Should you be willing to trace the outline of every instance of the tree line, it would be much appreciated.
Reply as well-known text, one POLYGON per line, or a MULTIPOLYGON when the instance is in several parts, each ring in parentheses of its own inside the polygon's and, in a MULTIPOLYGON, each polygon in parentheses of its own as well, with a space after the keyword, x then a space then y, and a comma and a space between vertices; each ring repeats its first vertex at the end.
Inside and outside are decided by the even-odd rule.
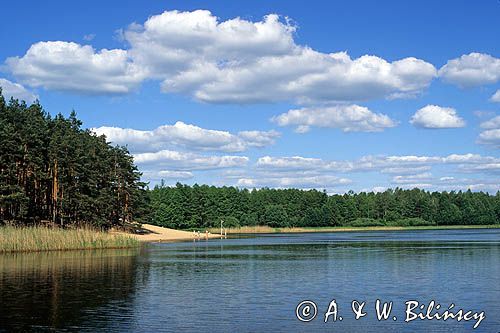
POLYGON ((144 206, 141 202, 145 197, 144 184, 140 182, 140 174, 133 162, 133 158, 125 148, 108 144, 104 136, 98 136, 87 130, 81 128, 82 124, 73 111, 66 119, 61 113, 52 118, 37 101, 30 106, 13 98, 6 102, 0 90, 0 222, 12 222, 30 224, 46 221, 61 226, 73 224, 90 224, 104 228, 131 220, 134 214, 144 206))
POLYGON ((234 187, 217 187, 205 185, 187 185, 165 186, 163 182, 149 190, 140 180, 141 176, 133 162, 133 158, 125 147, 109 145, 104 136, 98 136, 83 127, 73 111, 67 118, 60 114, 52 118, 37 101, 31 105, 12 99, 6 103, 0 90, 0 223, 11 222, 29 224, 48 222, 61 226, 88 224, 104 228, 123 224, 128 221, 140 221, 177 229, 198 229, 218 226, 223 219, 226 227, 265 225, 273 227, 369 226, 388 225, 483 225, 500 223, 500 191, 493 195, 482 192, 430 192, 418 189, 406 190, 398 188, 379 193, 351 192, 341 195, 328 195, 323 191, 291 189, 242 189, 234 187))
POLYGON ((482 192, 461 191, 455 192, 430 192, 418 189, 407 190, 398 188, 378 193, 370 192, 355 193, 351 191, 342 195, 329 195, 325 192, 314 190, 284 189, 273 189, 267 188, 250 190, 233 187, 218 187, 203 185, 188 186, 179 183, 172 187, 161 184, 153 188, 149 193, 149 214, 145 220, 161 226, 184 229, 217 227, 223 219, 226 227, 265 225, 273 227, 315 227, 338 226, 381 226, 385 225, 404 226, 427 225, 484 225, 500 223, 500 191, 493 195, 482 192))

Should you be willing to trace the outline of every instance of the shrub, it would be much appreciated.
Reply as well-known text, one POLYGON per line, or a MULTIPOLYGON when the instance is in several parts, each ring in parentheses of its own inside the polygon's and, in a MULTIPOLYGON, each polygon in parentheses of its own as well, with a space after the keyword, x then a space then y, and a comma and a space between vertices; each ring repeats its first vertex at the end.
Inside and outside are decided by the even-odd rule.
POLYGON ((380 226, 384 226, 386 225, 383 220, 379 220, 368 218, 359 218, 349 222, 346 226, 357 227, 369 227, 380 226))

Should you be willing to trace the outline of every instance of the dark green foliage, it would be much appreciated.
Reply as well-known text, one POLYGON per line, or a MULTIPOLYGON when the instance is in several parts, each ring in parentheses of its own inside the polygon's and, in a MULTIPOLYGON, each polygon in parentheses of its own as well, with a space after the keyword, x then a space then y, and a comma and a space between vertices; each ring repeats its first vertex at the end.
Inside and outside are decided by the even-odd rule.
POLYGON ((425 220, 421 218, 406 218, 402 219, 389 222, 392 223, 389 225, 400 226, 404 226, 402 227, 409 226, 431 226, 436 225, 436 223, 425 220))
POLYGON ((421 226, 444 225, 500 224, 500 193, 493 195, 481 192, 427 192, 419 189, 405 190, 397 188, 380 193, 357 193, 352 192, 342 195, 331 195, 315 190, 285 189, 281 190, 264 188, 259 190, 238 189, 233 187, 191 186, 178 184, 174 187, 157 186, 149 192, 151 204, 150 223, 175 228, 192 228, 219 227, 221 218, 227 227, 239 225, 243 226, 266 225, 277 228, 282 227, 322 227, 345 226, 421 226))
POLYGON ((369 227, 379 226, 383 226, 387 225, 382 220, 378 220, 370 218, 358 218, 354 220, 347 223, 346 226, 355 227, 369 227))
POLYGON ((59 114, 53 118, 36 102, 29 106, 12 98, 7 104, 0 92, 0 222, 13 221, 20 223, 36 223, 45 220, 64 226, 70 224, 91 224, 105 228, 131 220, 133 214, 138 210, 142 214, 140 207, 147 207, 147 197, 143 184, 139 182, 140 175, 133 163, 132 157, 124 147, 111 147, 103 136, 99 137, 87 130, 81 128, 82 124, 73 111, 67 119, 59 114))

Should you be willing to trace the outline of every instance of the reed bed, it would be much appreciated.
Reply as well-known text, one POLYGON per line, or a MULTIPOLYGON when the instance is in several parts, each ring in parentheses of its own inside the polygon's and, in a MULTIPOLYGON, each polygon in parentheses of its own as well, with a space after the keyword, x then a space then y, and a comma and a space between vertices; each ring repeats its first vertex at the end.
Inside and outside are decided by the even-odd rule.
MULTIPOLYGON (((457 229, 500 229, 500 224, 494 225, 459 225, 437 226, 369 226, 365 227, 357 226, 320 227, 289 227, 275 228, 267 226, 247 226, 226 228, 227 234, 248 234, 271 233, 299 233, 322 232, 339 232, 362 231, 387 231, 410 230, 424 230, 457 229)), ((218 234, 220 233, 220 228, 209 228, 208 230, 213 233, 218 234)))
POLYGON ((0 253, 13 252, 31 252, 46 251, 67 250, 90 249, 119 248, 127 248, 139 246, 140 243, 132 237, 125 235, 115 235, 86 228, 72 229, 68 229, 41 227, 19 227, 5 226, 0 228, 0 253))

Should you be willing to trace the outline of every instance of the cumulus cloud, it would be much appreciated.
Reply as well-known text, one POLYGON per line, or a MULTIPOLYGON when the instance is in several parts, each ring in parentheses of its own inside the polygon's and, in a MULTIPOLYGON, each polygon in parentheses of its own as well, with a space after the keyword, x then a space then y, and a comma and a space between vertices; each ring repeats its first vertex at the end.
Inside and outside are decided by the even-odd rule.
POLYGON ((487 121, 482 122, 480 126, 484 129, 479 135, 477 142, 481 144, 485 144, 494 146, 500 149, 500 116, 497 116, 487 121))
POLYGON ((336 186, 351 184, 351 180, 347 178, 341 178, 330 175, 318 175, 320 176, 298 177, 269 177, 247 178, 239 178, 236 186, 254 188, 271 187, 280 188, 322 188, 324 189, 338 187, 336 186))
POLYGON ((133 155, 135 163, 139 165, 153 166, 157 168, 167 168, 173 171, 208 170, 224 168, 238 167, 242 167, 247 165, 249 159, 245 156, 209 156, 196 154, 187 152, 183 152, 168 150, 161 150, 161 151, 150 153, 141 153, 133 155))
POLYGON ((206 129, 179 121, 172 125, 162 125, 153 130, 149 131, 107 126, 92 129, 97 135, 105 135, 107 139, 115 144, 124 145, 128 146, 131 151, 136 152, 150 152, 173 147, 182 147, 194 150, 204 150, 228 152, 241 152, 253 147, 259 148, 271 145, 275 143, 275 139, 281 135, 275 131, 242 131, 235 134, 225 131, 206 129))
POLYGON ((23 86, 21 84, 15 83, 3 78, 0 78, 0 87, 2 90, 2 94, 7 100, 13 97, 13 98, 26 101, 28 103, 32 102, 37 99, 37 96, 28 90, 23 86))
POLYGON ((340 171, 345 169, 347 172, 350 168, 349 162, 335 162, 337 161, 329 162, 319 158, 311 158, 299 156, 285 157, 279 157, 263 156, 258 159, 256 165, 257 167, 262 169, 281 170, 309 170, 328 169, 333 170, 340 171))
POLYGON ((449 60, 439 71, 439 75, 444 81, 463 87, 469 87, 497 83, 500 79, 500 59, 494 57, 490 55, 481 53, 471 53, 467 55, 463 55, 459 58, 449 60))
POLYGON ((495 145, 493 146, 500 147, 500 128, 496 129, 492 129, 486 130, 480 133, 478 138, 478 142, 482 144, 495 145))
POLYGON ((148 69, 152 75, 163 78, 187 69, 196 63, 208 63, 213 64, 223 60, 227 63, 220 65, 230 65, 230 61, 250 61, 263 56, 288 54, 295 47, 292 34, 296 28, 286 22, 281 22, 278 16, 273 14, 265 16, 262 21, 254 22, 236 18, 221 22, 209 10, 197 10, 190 12, 182 12, 174 10, 150 17, 143 25, 134 24, 122 33, 131 46, 130 52, 137 63, 148 69))
POLYGON ((345 132, 353 132, 357 131, 370 132, 374 132, 383 131, 384 129, 396 126, 396 122, 386 115, 379 113, 374 113, 365 107, 356 105, 338 105, 327 107, 294 109, 272 118, 272 121, 276 123, 280 126, 297 126, 296 131, 300 133, 307 132, 312 127, 335 128, 341 129, 345 132))
POLYGON ((500 128, 500 116, 497 116, 487 121, 481 123, 480 127, 486 129, 496 129, 500 128))
POLYGON ((392 183, 397 184, 414 184, 417 182, 428 181, 432 180, 432 174, 430 173, 418 173, 420 174, 408 175, 402 175, 394 176, 392 179, 392 183))
MULTIPOLYGON (((365 156, 355 160, 349 160, 339 161, 297 156, 287 157, 279 157, 263 156, 249 169, 240 169, 235 172, 225 172, 222 177, 233 184, 243 187, 268 187, 285 188, 289 187, 327 189, 334 189, 338 192, 344 192, 353 186, 356 187, 357 183, 350 178, 358 174, 365 174, 371 172, 378 172, 392 175, 387 181, 394 186, 405 188, 422 188, 440 190, 449 190, 468 189, 493 191, 499 189, 497 176, 500 171, 500 158, 475 154, 452 154, 445 156, 417 156, 409 155, 377 156, 365 156), (484 174, 488 175, 489 179, 462 178, 449 175, 449 173, 461 174, 459 173, 484 174), (435 177, 429 170, 436 165, 436 171, 444 170, 447 174, 435 177), (342 178, 341 174, 348 174, 342 178)), ((388 187, 382 187, 377 183, 381 190, 388 187)))
POLYGON ((73 42, 55 41, 34 43, 23 57, 10 57, 5 62, 12 73, 23 83, 33 87, 42 87, 46 89, 66 91, 87 94, 122 94, 132 92, 146 76, 142 68, 131 61, 126 50, 116 49, 110 50, 104 49, 97 51, 88 45, 81 45, 73 42))
POLYGON ((414 58, 407 58, 391 63, 374 56, 363 56, 357 59, 351 59, 347 53, 324 54, 305 47, 298 47, 289 55, 262 57, 250 63, 219 66, 212 64, 197 65, 163 82, 162 87, 165 92, 181 92, 192 95, 196 99, 207 102, 218 103, 248 103, 286 101, 292 101, 300 103, 310 103, 340 101, 352 101, 388 97, 398 94, 413 95, 427 87, 435 74, 434 66, 414 58), (199 67, 203 67, 203 75, 199 67))
POLYGON ((457 128, 465 127, 465 122, 457 113, 455 109, 447 107, 443 107, 435 105, 427 105, 416 112, 411 118, 410 123, 417 127, 432 129, 457 128))
POLYGON ((377 172, 390 175, 387 184, 394 184, 399 187, 408 188, 420 187, 436 190, 450 190, 467 189, 491 191, 499 190, 500 158, 475 154, 453 154, 445 156, 415 156, 411 155, 367 156, 352 160, 330 160, 297 156, 287 157, 262 156, 255 163, 249 164, 249 157, 232 155, 215 156, 164 150, 153 153, 134 154, 135 161, 144 172, 144 180, 155 181, 162 179, 172 182, 194 179, 196 175, 218 175, 215 182, 219 185, 232 185, 251 188, 271 187, 276 188, 314 188, 341 193, 359 185, 354 176, 377 172), (486 175, 486 179, 472 178, 460 178, 459 174, 486 175), (436 172, 441 174, 435 177, 430 172, 435 166, 436 172), (443 176, 442 171, 446 172, 443 176))
POLYGON ((165 170, 161 170, 159 171, 143 171, 142 173, 144 178, 148 179, 149 181, 154 180, 158 181, 163 179, 166 180, 178 181, 190 179, 194 177, 194 173, 187 171, 177 171, 165 170))
POLYGON ((424 171, 428 171, 432 168, 429 166, 421 166, 419 167, 391 167, 385 168, 381 170, 381 173, 392 174, 401 174, 399 175, 413 174, 424 171))
POLYGON ((500 173, 500 161, 499 161, 495 163, 490 163, 471 165, 464 165, 460 166, 461 171, 468 172, 479 172, 496 173, 500 173))
POLYGON ((205 9, 190 12, 168 11, 151 17, 142 24, 132 24, 120 34, 129 45, 129 49, 95 50, 90 46, 60 41, 34 43, 23 57, 7 58, 7 65, 11 72, 23 82, 34 87, 83 93, 128 93, 146 79, 161 80, 161 90, 167 93, 183 93, 197 100, 214 103, 249 103, 283 101, 304 103, 365 100, 377 98, 390 98, 412 96, 427 88, 437 72, 433 65, 422 60, 410 57, 391 62, 373 55, 366 55, 353 59, 346 52, 322 53, 305 46, 296 44, 294 38, 295 26, 286 18, 271 14, 256 22, 238 18, 222 21, 205 9))
POLYGON ((500 103, 500 89, 498 90, 494 93, 490 99, 491 102, 495 102, 500 103))
POLYGON ((264 156, 259 158, 255 164, 257 169, 276 172, 283 172, 294 171, 323 173, 336 172, 352 172, 379 171, 383 173, 397 173, 394 171, 406 170, 405 174, 411 174, 411 169, 415 169, 413 173, 429 170, 432 165, 457 165, 461 166, 500 163, 500 158, 475 154, 452 154, 447 156, 416 156, 412 155, 376 156, 364 156, 355 160, 326 160, 318 158, 313 158, 297 156, 287 157, 278 157, 264 156))

